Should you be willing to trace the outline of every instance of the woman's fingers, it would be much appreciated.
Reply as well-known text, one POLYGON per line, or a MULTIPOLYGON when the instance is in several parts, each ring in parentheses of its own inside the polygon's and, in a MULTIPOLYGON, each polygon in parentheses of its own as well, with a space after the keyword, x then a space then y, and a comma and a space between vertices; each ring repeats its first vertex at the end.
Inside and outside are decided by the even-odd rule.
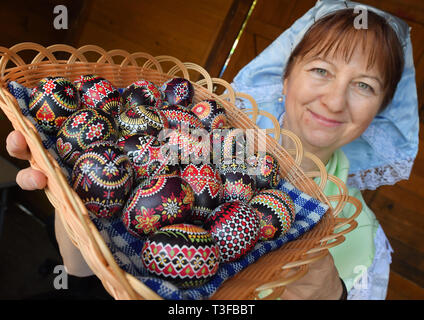
POLYGON ((29 160, 31 155, 27 144, 25 138, 22 134, 22 133, 16 130, 13 130, 8 136, 6 140, 6 148, 9 154, 14 157, 23 160, 29 160))
POLYGON ((46 186, 47 182, 47 179, 45 175, 41 172, 30 167, 29 167, 18 172, 16 179, 17 184, 24 190, 33 190, 42 189, 46 186))

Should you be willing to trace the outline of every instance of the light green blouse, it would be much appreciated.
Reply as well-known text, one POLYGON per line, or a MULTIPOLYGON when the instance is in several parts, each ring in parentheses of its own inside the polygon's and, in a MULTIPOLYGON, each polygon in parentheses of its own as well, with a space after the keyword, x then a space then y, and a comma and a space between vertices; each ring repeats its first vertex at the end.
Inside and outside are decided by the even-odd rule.
MULTIPOLYGON (((363 206, 362 211, 356 219, 358 226, 352 231, 345 235, 345 241, 339 245, 329 250, 333 257, 335 264, 340 276, 345 283, 348 291, 353 287, 354 281, 360 277, 364 271, 372 265, 375 252, 374 237, 378 227, 378 222, 373 212, 369 209, 364 200, 361 193, 357 188, 349 187, 348 190, 350 195, 360 200, 363 206)), ((346 184, 348 176, 349 166, 349 161, 342 150, 338 149, 333 155, 326 166, 328 174, 334 175, 340 179, 346 184)), ((355 211, 355 206, 348 204, 339 215, 339 217, 347 218, 353 215, 355 211)), ((327 196, 339 194, 338 188, 332 183, 328 182, 324 192, 327 196)))

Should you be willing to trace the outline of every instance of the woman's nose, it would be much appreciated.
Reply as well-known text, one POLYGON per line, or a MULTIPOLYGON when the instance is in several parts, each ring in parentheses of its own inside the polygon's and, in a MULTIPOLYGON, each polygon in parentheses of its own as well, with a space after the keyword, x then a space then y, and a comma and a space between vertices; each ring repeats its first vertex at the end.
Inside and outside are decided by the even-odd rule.
POLYGON ((330 111, 334 113, 340 112, 345 109, 347 101, 347 96, 346 98, 347 90, 347 85, 340 81, 334 81, 329 85, 328 85, 325 91, 322 96, 321 101, 326 107, 330 111))

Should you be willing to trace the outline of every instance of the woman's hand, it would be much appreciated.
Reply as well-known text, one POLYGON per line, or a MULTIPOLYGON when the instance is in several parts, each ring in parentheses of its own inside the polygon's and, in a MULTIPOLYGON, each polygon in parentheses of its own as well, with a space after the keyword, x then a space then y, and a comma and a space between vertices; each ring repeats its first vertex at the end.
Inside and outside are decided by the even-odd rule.
POLYGON ((341 298, 343 291, 343 286, 340 279, 332 257, 329 252, 325 257, 309 265, 308 273, 303 277, 291 284, 287 285, 281 297, 284 300, 338 300, 341 298))
MULTIPOLYGON (((30 167, 19 171, 17 175, 16 180, 17 184, 24 190, 33 190, 42 189, 46 186, 47 182, 47 177, 41 172, 30 167)), ((13 157, 23 160, 29 160, 31 156, 27 143, 24 137, 21 132, 15 130, 11 132, 8 136, 6 140, 6 148, 9 154, 13 157)))

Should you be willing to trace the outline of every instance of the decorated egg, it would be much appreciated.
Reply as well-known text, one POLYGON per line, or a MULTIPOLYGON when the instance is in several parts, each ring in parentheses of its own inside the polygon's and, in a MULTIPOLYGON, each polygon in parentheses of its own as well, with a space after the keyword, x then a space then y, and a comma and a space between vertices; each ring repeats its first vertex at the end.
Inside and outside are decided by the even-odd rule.
POLYGON ((66 119, 80 107, 78 92, 72 82, 62 77, 48 77, 41 80, 32 90, 29 102, 29 111, 35 120, 47 134, 55 134, 66 119))
POLYGON ((258 190, 267 189, 273 189, 277 187, 280 181, 280 167, 278 161, 271 154, 267 153, 262 155, 255 154, 247 159, 247 163, 249 167, 250 174, 256 178, 256 187, 258 190))
POLYGON ((219 248, 221 260, 223 263, 235 261, 251 250, 257 242, 259 238, 260 226, 260 220, 255 210, 248 204, 238 201, 224 203, 219 206, 213 211, 204 224, 204 228, 209 231, 219 248))
POLYGON ((96 108, 101 109, 109 113, 115 118, 120 113, 122 106, 122 98, 120 93, 117 88, 114 87, 111 82, 101 77, 94 75, 82 75, 75 80, 74 83, 79 92, 81 99, 82 108, 96 108))
POLYGON ((274 192, 267 192, 270 190, 263 190, 253 197, 249 203, 257 212, 260 219, 261 230, 260 233, 260 240, 263 241, 276 239, 284 235, 290 228, 293 221, 293 216, 294 204, 288 195, 279 190, 272 189, 274 192))
POLYGON ((230 161, 236 156, 240 161, 244 161, 245 156, 246 152, 246 134, 245 130, 237 128, 225 128, 220 129, 213 129, 210 136, 211 142, 211 161, 215 164, 219 164, 225 161, 230 161))
POLYGON ((141 253, 142 262, 146 269, 152 274, 170 282, 180 288, 185 289, 196 287, 205 284, 218 271, 220 259, 219 254, 219 249, 209 232, 198 226, 187 224, 176 224, 163 227, 148 238, 144 243, 141 253))
POLYGON ((258 193, 261 193, 266 194, 274 197, 280 200, 285 203, 286 206, 290 215, 290 220, 292 224, 295 220, 296 212, 295 205, 293 201, 289 195, 281 190, 277 189, 266 189, 268 190, 263 190, 258 193))
POLYGON ((141 105, 134 105, 128 109, 124 111, 118 116, 117 121, 120 133, 121 136, 133 134, 138 133, 143 133, 155 136, 158 135, 161 130, 168 127, 168 122, 166 118, 160 110, 154 110, 148 107, 141 105))
POLYGON ((195 129, 204 129, 204 125, 196 115, 192 112, 185 109, 181 106, 177 105, 168 105, 161 108, 161 110, 167 119, 168 121, 168 127, 171 129, 178 129, 182 128, 195 129))
POLYGON ((183 130, 170 130, 165 139, 166 142, 164 148, 169 150, 170 157, 174 163, 176 160, 179 164, 200 163, 209 163, 210 144, 209 137, 201 134, 196 134, 196 130, 195 132, 183 130))
POLYGON ((174 105, 180 105, 190 111, 189 107, 192 101, 194 95, 194 91, 193 86, 189 80, 182 78, 177 77, 169 80, 164 83, 160 89, 163 93, 167 104, 174 105))
POLYGON ((223 184, 224 191, 223 202, 234 201, 238 200, 247 203, 251 200, 256 191, 256 181, 253 177, 249 175, 248 168, 244 161, 239 162, 237 158, 234 157, 231 161, 227 162, 223 162, 220 164, 216 165, 216 168, 220 174, 223 184))
POLYGON ((210 131, 216 129, 220 129, 224 127, 226 123, 226 116, 224 107, 218 102, 215 100, 209 99, 200 102, 194 105, 191 110, 201 121, 206 129, 206 130, 210 131))
POLYGON ((129 233, 140 238, 150 234, 167 225, 186 222, 191 213, 194 201, 194 194, 192 189, 188 183, 179 176, 173 175, 161 175, 155 177, 146 179, 139 184, 133 191, 128 200, 123 211, 122 220, 129 233))
POLYGON ((114 142, 106 141, 102 141, 91 144, 78 159, 73 168, 71 182, 72 187, 80 197, 88 210, 98 217, 107 218, 111 217, 122 210, 133 186, 133 171, 131 163, 128 157, 114 142))
POLYGON ((162 93, 159 89, 154 83, 147 80, 142 79, 135 82, 130 85, 123 91, 122 96, 123 101, 124 109, 127 109, 131 106, 136 105, 140 105, 149 106, 158 109, 162 104, 162 93))
POLYGON ((182 165, 181 170, 181 177, 189 183, 193 190, 195 199, 192 211, 192 220, 196 222, 203 223, 209 215, 216 207, 220 205, 223 197, 223 186, 219 173, 211 164, 205 163, 196 165, 192 163, 187 165, 182 165))
POLYGON ((144 134, 135 134, 122 137, 118 140, 117 145, 122 148, 129 157, 130 161, 132 162, 135 173, 135 177, 137 180, 164 174, 174 174, 179 175, 180 171, 178 164, 172 164, 168 154, 162 153, 162 145, 155 136, 144 134))
POLYGON ((87 148, 91 144, 98 141, 105 141, 110 140, 116 142, 118 135, 115 119, 109 114, 101 109, 90 108, 88 109, 81 109, 75 112, 70 116, 65 121, 57 134, 56 148, 61 159, 68 165, 73 166, 76 160, 87 148))

